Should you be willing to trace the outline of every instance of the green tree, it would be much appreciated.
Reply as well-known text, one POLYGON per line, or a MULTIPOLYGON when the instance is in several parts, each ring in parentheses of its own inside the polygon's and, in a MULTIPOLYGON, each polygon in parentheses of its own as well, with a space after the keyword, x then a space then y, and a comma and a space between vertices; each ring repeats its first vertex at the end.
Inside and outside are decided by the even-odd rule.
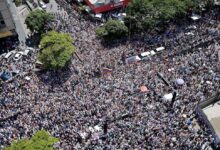
POLYGON ((111 20, 108 20, 106 24, 102 27, 98 28, 96 31, 96 35, 100 38, 102 38, 106 40, 111 40, 127 36, 128 32, 128 28, 120 21, 119 20, 115 20, 109 19, 111 20))
POLYGON ((14 0, 14 2, 16 6, 20 6, 22 4, 22 0, 14 0))
POLYGON ((73 41, 72 37, 68 34, 55 32, 56 31, 51 31, 46 34, 42 36, 42 38, 40 42, 40 47, 42 50, 38 58, 40 58, 39 59, 47 69, 59 69, 65 67, 65 66, 71 58, 72 54, 75 52, 75 48, 72 43, 73 43, 73 41))
POLYGON ((39 130, 41 131, 36 132, 31 139, 23 139, 16 141, 12 142, 11 146, 5 148, 4 150, 53 150, 53 144, 59 141, 58 140, 58 139, 54 137, 52 137, 49 133, 44 130, 39 130))
POLYGON ((159 13, 159 17, 160 21, 166 21, 174 19, 178 17, 182 17, 185 16, 186 12, 186 6, 184 2, 180 0, 168 0, 164 1, 154 0, 153 2, 153 6, 156 7, 159 13))
POLYGON ((28 30, 29 28, 31 32, 43 33, 45 32, 45 28, 48 23, 52 21, 54 17, 53 16, 51 13, 48 13, 44 10, 37 10, 39 9, 32 11, 27 17, 25 20, 25 25, 26 23, 28 30))
POLYGON ((131 1, 126 9, 127 17, 125 18, 125 22, 126 26, 128 26, 131 32, 149 31, 150 30, 154 27, 157 21, 158 12, 154 6, 152 5, 152 1, 148 0, 135 0, 131 1))
POLYGON ((126 26, 128 26, 130 31, 134 31, 138 32, 143 31, 147 32, 151 30, 155 27, 163 26, 165 22, 172 20, 181 19, 179 18, 185 17, 188 11, 190 11, 194 10, 198 7, 200 3, 196 0, 132 0, 126 9, 127 17, 125 18, 125 22, 126 26))
POLYGON ((200 5, 202 1, 203 1, 205 0, 200 1, 202 0, 183 0, 184 4, 186 8, 187 13, 189 11, 198 11, 199 9, 199 5, 200 5))
POLYGON ((203 4, 204 8, 208 9, 206 10, 211 10, 214 6, 214 0, 204 0, 203 4))

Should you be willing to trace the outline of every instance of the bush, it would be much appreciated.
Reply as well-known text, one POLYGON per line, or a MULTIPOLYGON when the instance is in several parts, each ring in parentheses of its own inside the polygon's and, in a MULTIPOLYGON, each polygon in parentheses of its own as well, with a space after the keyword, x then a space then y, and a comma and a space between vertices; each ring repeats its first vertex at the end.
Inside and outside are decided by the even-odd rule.
POLYGON ((120 21, 118 20, 108 20, 106 24, 104 26, 97 29, 96 32, 97 37, 107 40, 111 40, 121 38, 127 36, 128 32, 128 28, 120 21))
POLYGON ((22 0, 14 0, 14 2, 16 6, 20 6, 22 4, 22 0))
POLYGON ((97 29, 96 32, 97 37, 101 38, 107 36, 108 34, 107 30, 103 27, 101 27, 97 29))

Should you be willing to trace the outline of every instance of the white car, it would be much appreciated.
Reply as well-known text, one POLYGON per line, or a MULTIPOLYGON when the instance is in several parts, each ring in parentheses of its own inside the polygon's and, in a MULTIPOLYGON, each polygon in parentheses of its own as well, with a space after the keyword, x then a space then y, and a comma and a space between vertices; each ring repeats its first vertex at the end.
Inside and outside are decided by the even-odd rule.
POLYGON ((46 4, 42 1, 39 1, 39 6, 44 9, 48 8, 47 7, 46 4))
POLYGON ((23 55, 27 56, 31 50, 33 53, 34 49, 32 47, 28 47, 24 50, 23 55))
POLYGON ((97 20, 100 20, 101 22, 102 17, 102 13, 97 13, 99 14, 95 14, 94 18, 97 20))
POLYGON ((25 49, 29 50, 34 51, 35 49, 31 47, 28 47, 25 49))
POLYGON ((23 54, 23 52, 17 52, 14 57, 13 59, 16 61, 20 60, 23 54))
POLYGON ((14 53, 14 51, 10 51, 12 52, 7 52, 9 53, 5 54, 4 58, 7 59, 9 59, 14 53))

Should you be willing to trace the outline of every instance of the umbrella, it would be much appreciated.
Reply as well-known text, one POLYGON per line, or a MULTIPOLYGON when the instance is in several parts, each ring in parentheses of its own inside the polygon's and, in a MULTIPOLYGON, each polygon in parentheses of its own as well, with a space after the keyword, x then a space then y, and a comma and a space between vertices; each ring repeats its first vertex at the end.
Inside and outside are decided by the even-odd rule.
POLYGON ((172 100, 173 96, 173 94, 171 93, 167 94, 166 93, 163 97, 164 100, 170 100, 168 101, 172 100))
POLYGON ((184 80, 182 79, 177 79, 176 82, 178 85, 183 85, 184 84, 184 80))
POLYGON ((101 126, 100 128, 97 124, 94 128, 96 131, 100 131, 101 130, 101 126))
POLYGON ((89 129, 93 134, 94 130, 92 127, 89 127, 89 129))
POLYGON ((210 81, 206 81, 206 83, 212 85, 212 82, 210 81))
POLYGON ((141 92, 148 92, 148 88, 145 86, 141 86, 140 89, 141 92))
POLYGON ((10 73, 11 72, 3 72, 0 77, 2 77, 0 78, 4 81, 8 80, 12 77, 10 73))
POLYGON ((188 116, 185 114, 181 115, 185 118, 188 116))
POLYGON ((31 78, 28 76, 26 76, 25 79, 29 81, 31 78))

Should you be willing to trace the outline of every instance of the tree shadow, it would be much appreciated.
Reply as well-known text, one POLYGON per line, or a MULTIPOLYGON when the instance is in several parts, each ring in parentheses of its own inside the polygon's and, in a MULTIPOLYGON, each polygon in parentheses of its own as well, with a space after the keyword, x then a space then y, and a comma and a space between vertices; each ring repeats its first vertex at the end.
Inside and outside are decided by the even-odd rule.
POLYGON ((19 42, 18 35, 14 35, 14 36, 2 38, 0 40, 0 55, 4 53, 6 53, 15 49, 19 46, 19 42))
POLYGON ((74 74, 74 71, 71 70, 69 66, 66 66, 65 68, 58 70, 43 70, 39 72, 36 73, 36 74, 40 81, 49 86, 54 87, 62 87, 65 82, 70 79, 71 75, 74 74))
POLYGON ((36 33, 32 33, 34 34, 28 35, 28 37, 26 39, 25 44, 29 47, 38 47, 40 40, 40 36, 41 38, 40 34, 36 33))
POLYGON ((111 48, 109 49, 117 47, 120 45, 123 45, 127 43, 128 42, 128 38, 126 36, 125 38, 119 39, 114 39, 116 40, 112 39, 104 39, 106 40, 102 39, 101 41, 101 45, 105 48, 111 48))

